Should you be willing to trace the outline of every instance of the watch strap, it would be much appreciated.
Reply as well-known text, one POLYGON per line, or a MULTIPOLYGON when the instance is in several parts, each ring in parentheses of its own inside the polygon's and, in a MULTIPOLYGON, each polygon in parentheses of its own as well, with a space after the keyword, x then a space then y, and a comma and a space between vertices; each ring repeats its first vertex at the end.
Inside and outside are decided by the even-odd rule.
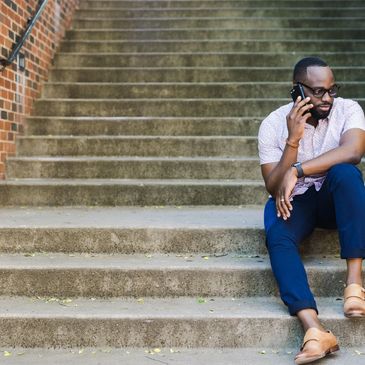
POLYGON ((302 168, 302 166, 300 162, 297 162, 291 165, 296 168, 298 174, 298 178, 304 177, 304 172, 302 168))

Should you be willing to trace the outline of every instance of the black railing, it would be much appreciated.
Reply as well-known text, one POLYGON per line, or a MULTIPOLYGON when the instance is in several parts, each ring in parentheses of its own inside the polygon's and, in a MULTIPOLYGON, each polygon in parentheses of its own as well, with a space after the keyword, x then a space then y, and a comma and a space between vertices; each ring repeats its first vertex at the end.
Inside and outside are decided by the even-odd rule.
POLYGON ((38 8, 33 16, 34 17, 29 18, 28 21, 27 26, 23 34, 17 43, 16 42, 12 48, 12 49, 11 53, 7 59, 0 59, 0 71, 1 71, 7 67, 12 64, 17 57, 20 51, 31 32, 32 29, 36 23, 46 5, 48 1, 49 0, 39 0, 38 8))

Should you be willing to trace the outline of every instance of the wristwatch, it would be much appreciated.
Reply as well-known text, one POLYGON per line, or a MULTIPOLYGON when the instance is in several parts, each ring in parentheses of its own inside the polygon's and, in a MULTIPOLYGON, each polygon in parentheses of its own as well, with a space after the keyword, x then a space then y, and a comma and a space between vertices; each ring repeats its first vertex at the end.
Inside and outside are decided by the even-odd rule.
POLYGON ((297 171, 298 175, 298 178, 300 178, 304 176, 304 173, 302 167, 301 162, 297 162, 293 164, 292 163, 292 167, 295 167, 297 171))

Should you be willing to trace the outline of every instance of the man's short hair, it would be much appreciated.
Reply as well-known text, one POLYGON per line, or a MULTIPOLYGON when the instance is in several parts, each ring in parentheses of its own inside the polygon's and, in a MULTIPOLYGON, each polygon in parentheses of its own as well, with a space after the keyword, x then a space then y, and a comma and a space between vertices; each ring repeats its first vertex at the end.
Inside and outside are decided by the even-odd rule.
POLYGON ((321 59, 317 57, 306 57, 297 62, 294 68, 293 77, 293 81, 296 82, 306 80, 307 72, 307 68, 312 66, 316 66, 327 67, 328 65, 326 62, 321 59))

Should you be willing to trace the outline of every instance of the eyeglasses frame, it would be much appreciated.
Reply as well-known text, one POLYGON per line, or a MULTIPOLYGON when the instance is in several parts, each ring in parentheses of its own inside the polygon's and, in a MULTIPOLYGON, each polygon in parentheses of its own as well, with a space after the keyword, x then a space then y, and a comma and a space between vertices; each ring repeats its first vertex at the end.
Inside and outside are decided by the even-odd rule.
POLYGON ((337 90, 336 95, 333 95, 331 96, 329 92, 330 92, 331 88, 330 89, 320 88, 317 89, 323 89, 324 91, 322 95, 320 96, 316 96, 314 95, 314 91, 315 89, 301 82, 297 82, 300 84, 305 87, 306 87, 311 90, 312 93, 315 98, 323 98, 323 97, 327 92, 330 97, 338 97, 337 96, 338 90, 340 89, 340 85, 336 84, 335 84, 331 87, 337 87, 337 90))

